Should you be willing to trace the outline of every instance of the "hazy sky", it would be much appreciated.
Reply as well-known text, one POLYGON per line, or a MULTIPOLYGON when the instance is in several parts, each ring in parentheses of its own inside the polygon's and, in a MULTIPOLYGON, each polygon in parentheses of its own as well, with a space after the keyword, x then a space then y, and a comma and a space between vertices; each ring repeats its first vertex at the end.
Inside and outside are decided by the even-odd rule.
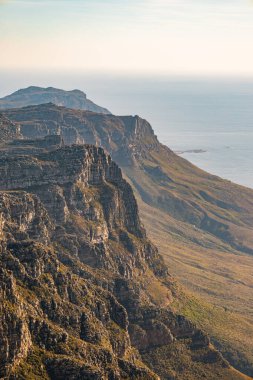
POLYGON ((97 71, 141 73, 200 75, 210 74, 221 75, 253 76, 253 2, 249 0, 49 0, 0 0, 0 46, 1 52, 0 69, 66 70, 85 71, 97 71))

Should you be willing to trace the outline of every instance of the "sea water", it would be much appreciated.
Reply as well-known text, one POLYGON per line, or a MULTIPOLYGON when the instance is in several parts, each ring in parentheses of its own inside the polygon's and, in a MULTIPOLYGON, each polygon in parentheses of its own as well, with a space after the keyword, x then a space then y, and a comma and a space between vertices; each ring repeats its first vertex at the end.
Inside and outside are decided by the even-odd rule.
POLYGON ((126 114, 139 115, 150 122, 160 141, 185 158, 204 170, 240 184, 253 188, 253 80, 248 80, 213 78, 179 78, 151 76, 147 77, 133 76, 72 74, 55 74, 51 73, 22 75, 10 75, 0 75, 2 83, 0 94, 2 96, 16 89, 30 85, 52 86, 67 89, 77 88, 86 92, 88 97, 100 105, 109 109, 112 113, 120 115, 126 114))
POLYGON ((138 114, 150 121, 160 141, 167 145, 173 150, 201 168, 209 172, 243 185, 253 188, 253 82, 249 81, 209 80, 171 80, 157 80, 143 82, 140 80, 115 89, 110 89, 104 99, 104 103, 114 112, 121 114, 138 114))

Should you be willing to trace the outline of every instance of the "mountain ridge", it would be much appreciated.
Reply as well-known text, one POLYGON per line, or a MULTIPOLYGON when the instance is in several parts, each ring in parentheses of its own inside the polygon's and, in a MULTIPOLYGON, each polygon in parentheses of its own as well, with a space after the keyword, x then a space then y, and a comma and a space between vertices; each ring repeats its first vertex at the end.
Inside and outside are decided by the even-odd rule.
POLYGON ((104 380, 136 379, 157 380, 170 378, 196 380, 204 377, 215 380, 219 376, 225 380, 241 380, 245 377, 233 369, 211 345, 208 336, 184 317, 173 312, 169 306, 173 297, 171 290, 171 278, 158 251, 147 238, 138 216, 138 207, 130 186, 123 178, 120 169, 102 149, 91 145, 62 146, 60 136, 54 136, 54 146, 51 139, 19 142, 15 156, 5 148, 0 148, 0 197, 1 211, 0 236, 1 264, 0 268, 1 302, 0 336, 3 343, 0 350, 1 365, 0 372, 3 379, 29 379, 60 380, 64 378, 104 380), (21 153, 27 146, 30 150, 29 154, 21 153))
POLYGON ((82 109, 100 113, 111 114, 108 110, 95 104, 95 103, 88 99, 85 93, 78 89, 66 91, 61 89, 50 87, 45 88, 36 86, 30 86, 30 87, 18 90, 15 92, 0 99, 0 109, 21 107, 31 105, 41 104, 48 103, 52 103, 76 109, 82 109))
MULTIPOLYGON (((133 186, 138 202, 142 218, 149 233, 172 270, 186 286, 191 288, 195 294, 200 295, 218 307, 219 313, 227 309, 236 314, 231 316, 231 321, 240 321, 236 326, 235 331, 226 331, 226 325, 220 326, 214 331, 212 322, 203 324, 223 353, 236 367, 253 376, 253 359, 250 355, 252 345, 247 337, 252 335, 248 321, 252 320, 252 313, 250 292, 252 285, 248 268, 253 264, 252 257, 244 254, 252 251, 252 190, 243 187, 209 174, 197 168, 182 158, 177 156, 168 148, 159 143, 150 125, 144 120, 136 116, 119 117, 112 115, 99 115, 57 107, 52 104, 35 107, 6 111, 5 114, 18 124, 26 138, 42 137, 51 133, 61 133, 67 144, 88 142, 104 148, 122 168, 125 177, 133 186), (242 324, 244 332, 239 331, 242 324)), ((194 313, 189 314, 194 321, 203 317, 198 314, 202 307, 201 301, 197 309, 194 301, 194 313)), ((188 316, 190 311, 186 309, 184 304, 179 308, 188 316)), ((228 312, 223 318, 230 318, 228 312)))
POLYGON ((5 115, 20 125, 21 134, 26 138, 43 137, 49 134, 61 134, 66 144, 88 143, 103 147, 123 169, 136 188, 144 202, 167 211, 172 216, 181 221, 186 222, 219 238, 235 248, 249 253, 253 253, 253 241, 250 237, 253 220, 252 212, 253 204, 251 197, 253 191, 204 172, 177 155, 164 145, 160 144, 149 123, 138 116, 120 116, 95 114, 84 111, 68 109, 50 104, 31 106, 20 109, 5 110, 5 115), (232 215, 233 213, 243 218, 242 223, 238 223, 232 215), (248 241, 240 242, 240 235, 247 233, 248 241), (192 176, 199 182, 197 186, 191 181, 192 176), (239 192, 243 191, 245 195, 245 200, 241 199, 239 192), (214 194, 210 194, 211 188, 214 194), (145 183, 141 183, 142 178, 145 183), (148 180, 150 184, 147 188, 148 180))

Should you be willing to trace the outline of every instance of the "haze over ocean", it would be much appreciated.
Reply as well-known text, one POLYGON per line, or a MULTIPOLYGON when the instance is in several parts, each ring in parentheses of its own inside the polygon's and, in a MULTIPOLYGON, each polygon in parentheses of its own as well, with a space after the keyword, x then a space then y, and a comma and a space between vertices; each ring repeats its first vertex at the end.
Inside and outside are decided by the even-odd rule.
POLYGON ((87 93, 88 98, 102 106, 107 107, 113 114, 137 114, 149 121, 158 136, 159 140, 199 167, 209 172, 243 185, 253 188, 253 80, 239 79, 206 78, 160 77, 121 76, 87 74, 55 73, 23 73, 0 72, 1 82, 0 96, 6 95, 20 88, 31 85, 48 86, 53 86, 65 89, 72 89, 77 88, 87 93))

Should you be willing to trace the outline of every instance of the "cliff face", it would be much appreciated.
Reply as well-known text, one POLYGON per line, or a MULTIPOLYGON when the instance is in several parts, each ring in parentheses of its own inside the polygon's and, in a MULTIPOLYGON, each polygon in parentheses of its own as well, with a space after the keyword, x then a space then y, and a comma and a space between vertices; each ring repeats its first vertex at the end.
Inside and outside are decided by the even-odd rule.
MULTIPOLYGON (((209 324, 204 323, 214 340, 236 367, 253 376, 253 364, 252 345, 253 329, 249 327, 248 318, 253 322, 251 292, 253 284, 250 268, 253 264, 253 256, 244 255, 253 252, 252 228, 253 222, 253 191, 204 172, 178 156, 158 141, 149 123, 137 116, 118 117, 111 115, 104 115, 78 110, 72 110, 50 104, 39 105, 5 111, 5 115, 18 124, 24 137, 33 139, 46 136, 51 139, 50 134, 60 134, 66 144, 79 144, 88 143, 103 147, 122 168, 124 175, 131 184, 137 197, 141 214, 149 233, 170 265, 172 273, 178 276, 181 281, 196 294, 202 296, 216 306, 220 307, 217 311, 214 318, 218 326, 210 319, 209 324), (232 330, 224 321, 231 317, 232 330), (224 308, 232 313, 225 313, 224 308)), ((8 149, 13 155, 30 153, 33 142, 26 142, 25 147, 23 141, 13 143, 8 149)), ((199 306, 190 316, 199 321, 205 313, 199 312, 199 306)), ((36 152, 42 152, 44 148, 37 145, 36 152)), ((53 142, 50 149, 55 149, 53 142)))
POLYGON ((0 112, 0 145, 5 142, 9 140, 18 139, 16 138, 21 138, 22 136, 20 133, 20 127, 13 123, 2 114, 0 112))
POLYGON ((156 249, 148 240, 139 219, 137 205, 131 188, 122 177, 121 170, 102 149, 90 145, 66 147, 59 140, 59 146, 54 148, 44 140, 37 142, 24 142, 23 149, 20 142, 15 156, 6 148, 0 151, 0 229, 1 245, 0 280, 1 284, 0 315, 0 378, 8 379, 158 379, 158 375, 163 379, 218 379, 242 379, 211 346, 208 337, 184 317, 176 315, 170 308, 172 297, 171 279, 163 262, 156 249), (29 146, 30 154, 18 156, 18 151, 24 152, 29 146))
POLYGON ((159 149, 159 143, 150 125, 144 120, 137 116, 133 117, 129 116, 121 117, 111 115, 95 114, 91 112, 84 112, 80 110, 73 110, 62 107, 58 107, 53 104, 46 104, 42 105, 26 107, 21 109, 16 109, 5 111, 5 114, 11 119, 16 121, 20 126, 22 135, 26 138, 42 138, 49 135, 57 134, 61 135, 66 145, 90 143, 97 146, 101 146, 112 155, 115 160, 122 166, 126 166, 135 164, 139 158, 144 157, 150 149, 159 149))
MULTIPOLYGON (((202 230, 226 243, 233 248, 249 253, 253 252, 252 228, 253 216, 252 191, 220 179, 204 172, 195 167, 185 160, 177 156, 166 147, 159 143, 149 123, 137 116, 130 116, 120 117, 112 115, 104 115, 91 113, 78 110, 72 110, 50 104, 10 110, 5 112, 8 117, 19 124, 22 135, 26 138, 35 138, 42 137, 52 134, 60 134, 67 145, 88 143, 103 147, 122 168, 143 201, 149 205, 164 211, 177 221, 187 223, 192 230, 193 235, 196 228, 202 230)), ((203 246, 203 241, 198 242, 203 246)))
MULTIPOLYGON (((36 155, 11 156, 0 155, 0 190, 25 190, 39 196, 47 210, 54 224, 65 228, 65 233, 55 231, 56 239, 61 239, 72 254, 77 254, 84 262, 86 249, 91 251, 87 258, 90 264, 93 255, 94 266, 110 266, 110 259, 107 244, 109 238, 120 239, 127 245, 131 245, 131 238, 127 239, 129 233, 141 238, 145 238, 145 232, 140 222, 137 210, 137 205, 131 188, 122 177, 121 171, 111 158, 105 154, 101 148, 86 145, 82 146, 64 147, 46 152, 39 153, 35 149, 36 155), (104 250, 104 257, 95 251, 97 245, 104 250), (93 194, 89 188, 94 186, 97 191, 93 194)), ((129 263, 142 267, 142 257, 137 255, 129 255, 129 263)), ((129 270, 123 266, 128 263, 126 259, 126 263, 118 264, 124 272, 129 270)), ((111 265, 117 264, 112 261, 111 265)))
POLYGON ((79 90, 66 91, 58 89, 51 87, 45 88, 33 86, 27 88, 18 90, 12 94, 0 99, 0 109, 22 107, 30 105, 42 104, 51 102, 57 105, 71 108, 76 109, 81 109, 99 113, 109 114, 110 112, 106 109, 95 104, 91 100, 87 99, 86 94, 79 90))

